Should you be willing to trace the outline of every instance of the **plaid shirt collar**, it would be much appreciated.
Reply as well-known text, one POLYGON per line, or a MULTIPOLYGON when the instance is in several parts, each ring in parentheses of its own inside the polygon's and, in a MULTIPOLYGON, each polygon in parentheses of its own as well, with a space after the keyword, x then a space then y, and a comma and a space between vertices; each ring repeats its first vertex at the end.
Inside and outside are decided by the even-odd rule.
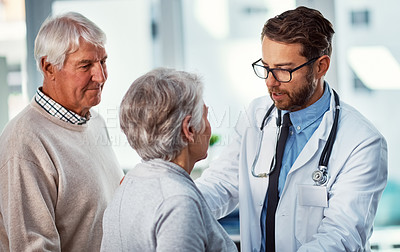
POLYGON ((81 125, 86 123, 90 118, 91 117, 90 112, 87 113, 85 117, 83 117, 77 114, 76 113, 65 108, 61 105, 46 95, 41 91, 41 87, 40 86, 37 90, 35 97, 35 101, 46 111, 51 115, 65 122, 67 122, 73 124, 81 125))

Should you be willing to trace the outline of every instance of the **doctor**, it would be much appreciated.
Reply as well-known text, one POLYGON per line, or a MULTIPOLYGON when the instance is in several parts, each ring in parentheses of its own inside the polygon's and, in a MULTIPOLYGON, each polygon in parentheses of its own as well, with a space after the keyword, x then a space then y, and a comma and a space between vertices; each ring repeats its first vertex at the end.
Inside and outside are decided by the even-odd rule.
POLYGON ((217 219, 228 214, 239 205, 241 245, 243 251, 370 251, 369 241, 379 200, 387 182, 387 145, 385 139, 370 122, 352 107, 342 102, 324 79, 330 65, 333 30, 331 23, 318 11, 304 7, 298 7, 268 20, 262 29, 262 58, 252 64, 256 75, 265 80, 271 99, 264 97, 256 99, 251 103, 245 116, 239 120, 235 128, 236 137, 217 160, 210 166, 196 182, 217 219), (277 138, 283 134, 285 125, 290 126, 286 143, 277 138), (280 145, 284 148, 282 162, 279 161, 280 145))

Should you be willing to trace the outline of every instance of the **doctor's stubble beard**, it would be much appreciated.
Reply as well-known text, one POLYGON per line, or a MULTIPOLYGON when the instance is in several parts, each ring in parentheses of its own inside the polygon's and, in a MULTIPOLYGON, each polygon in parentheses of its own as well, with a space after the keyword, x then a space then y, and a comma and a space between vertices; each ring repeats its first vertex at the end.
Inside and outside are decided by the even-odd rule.
MULTIPOLYGON (((293 111, 297 110, 302 107, 310 100, 312 96, 315 92, 317 86, 317 82, 313 77, 313 68, 310 68, 305 77, 305 81, 307 84, 302 86, 300 89, 294 92, 290 93, 286 93, 289 99, 289 104, 286 106, 281 106, 274 101, 275 106, 279 109, 282 110, 293 111)), ((276 90, 270 89, 269 88, 269 93, 272 100, 273 100, 272 96, 272 92, 276 92, 276 90)))

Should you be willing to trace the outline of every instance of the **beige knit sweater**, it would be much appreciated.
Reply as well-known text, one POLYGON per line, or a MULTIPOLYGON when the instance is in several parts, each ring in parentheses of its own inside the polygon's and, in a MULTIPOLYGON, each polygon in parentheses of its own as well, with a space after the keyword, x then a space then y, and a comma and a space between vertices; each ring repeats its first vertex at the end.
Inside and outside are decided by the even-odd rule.
POLYGON ((64 122, 50 115, 33 100, 30 104, 6 126, 0 137, 0 251, 99 251, 102 237, 102 217, 104 211, 123 175, 111 146, 104 120, 96 113, 92 112, 92 118, 84 125, 75 125, 64 122))

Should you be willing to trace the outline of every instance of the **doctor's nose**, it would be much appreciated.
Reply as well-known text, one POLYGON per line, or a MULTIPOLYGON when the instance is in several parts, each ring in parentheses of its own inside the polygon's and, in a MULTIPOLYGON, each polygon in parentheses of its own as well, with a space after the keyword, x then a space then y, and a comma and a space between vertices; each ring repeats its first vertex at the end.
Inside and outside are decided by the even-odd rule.
POLYGON ((269 88, 277 86, 281 85, 279 84, 281 83, 277 80, 276 79, 274 75, 270 70, 267 77, 265 80, 266 86, 269 88))

